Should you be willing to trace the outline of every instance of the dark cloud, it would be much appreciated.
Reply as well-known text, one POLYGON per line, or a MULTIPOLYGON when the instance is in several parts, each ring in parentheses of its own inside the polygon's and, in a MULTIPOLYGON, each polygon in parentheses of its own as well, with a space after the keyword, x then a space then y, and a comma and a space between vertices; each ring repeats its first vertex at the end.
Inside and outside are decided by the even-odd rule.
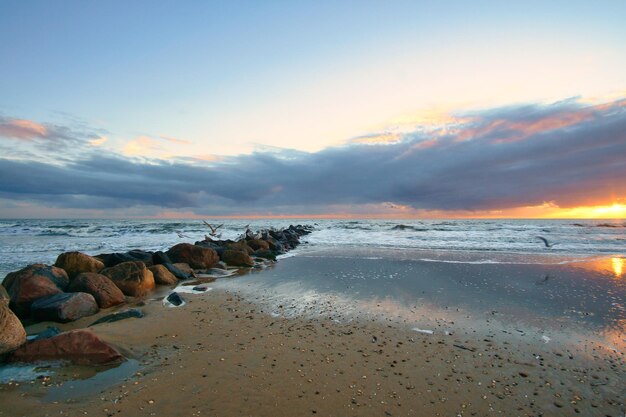
POLYGON ((553 202, 562 207, 593 204, 626 194, 626 102, 619 101, 599 106, 584 106, 573 100, 547 106, 534 105, 499 108, 459 116, 460 122, 452 127, 427 133, 419 128, 395 142, 373 143, 352 143, 311 154, 299 152, 261 152, 230 158, 204 166, 187 162, 139 161, 114 155, 90 156, 60 165, 32 161, 0 160, 0 198, 29 201, 53 207, 112 209, 150 206, 212 214, 282 212, 307 212, 322 211, 329 205, 358 205, 391 202, 428 210, 473 210, 500 209, 553 202))

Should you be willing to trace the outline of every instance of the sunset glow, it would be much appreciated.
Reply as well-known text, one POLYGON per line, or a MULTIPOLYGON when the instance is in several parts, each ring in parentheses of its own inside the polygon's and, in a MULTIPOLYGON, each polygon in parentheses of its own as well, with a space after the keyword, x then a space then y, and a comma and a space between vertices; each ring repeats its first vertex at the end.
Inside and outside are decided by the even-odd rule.
POLYGON ((622 256, 612 256, 610 257, 603 257, 582 262, 577 262, 572 264, 573 267, 598 273, 611 277, 615 279, 623 279, 626 267, 626 259, 622 256))
POLYGON ((611 259, 613 271, 614 273, 616 278, 621 278, 623 274, 624 265, 625 263, 625 259, 620 257, 613 257, 611 259))
POLYGON ((541 215, 537 217, 550 218, 568 218, 591 219, 626 219, 626 205, 615 203, 610 205, 603 205, 587 207, 579 207, 550 210, 545 215, 541 215))

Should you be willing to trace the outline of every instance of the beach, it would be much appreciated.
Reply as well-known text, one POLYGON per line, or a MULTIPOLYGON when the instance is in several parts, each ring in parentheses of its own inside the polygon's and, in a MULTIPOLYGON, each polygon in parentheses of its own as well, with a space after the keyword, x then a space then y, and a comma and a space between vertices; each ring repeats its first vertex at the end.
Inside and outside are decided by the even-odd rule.
POLYGON ((274 318, 231 293, 217 292, 191 299, 185 309, 164 310, 158 303, 148 304, 147 318, 96 326, 93 330, 105 339, 125 349, 140 362, 140 370, 101 392, 85 392, 75 399, 71 383, 61 381, 85 370, 71 369, 56 377, 18 386, 4 386, 0 392, 3 406, 0 416, 76 415, 208 415, 223 416, 246 415, 329 415, 572 415, 577 411, 583 415, 621 415, 624 369, 617 358, 603 360, 571 355, 571 351, 546 348, 537 351, 532 344, 499 343, 492 340, 416 334, 374 322, 338 323, 328 320, 274 318))
MULTIPOLYGON (((610 259, 565 264, 551 257, 548 264, 520 263, 523 256, 503 255, 508 263, 478 263, 473 255, 463 254, 464 262, 445 255, 446 262, 415 260, 415 253, 387 249, 311 250, 304 247, 294 256, 282 259, 273 267, 211 282, 211 290, 201 294, 183 294, 186 304, 177 308, 163 306, 162 297, 168 293, 162 290, 139 302, 146 317, 96 325, 89 328, 129 357, 128 364, 94 375, 93 368, 75 367, 63 368, 31 382, 3 384, 0 389, 1 416, 94 415, 163 415, 266 416, 321 415, 327 416, 432 415, 517 415, 521 416, 624 415, 626 369, 624 359, 624 312, 615 303, 624 300, 624 281, 616 280, 610 259)), ((59 326, 63 330, 87 326, 98 317, 94 316, 59 326)), ((43 322, 39 324, 28 333, 46 328, 43 322)))

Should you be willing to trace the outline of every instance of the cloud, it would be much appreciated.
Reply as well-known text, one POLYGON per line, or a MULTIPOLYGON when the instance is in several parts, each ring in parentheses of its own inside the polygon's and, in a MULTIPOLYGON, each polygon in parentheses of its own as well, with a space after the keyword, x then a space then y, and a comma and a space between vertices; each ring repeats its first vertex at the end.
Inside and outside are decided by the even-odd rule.
POLYGON ((160 152, 162 149, 161 144, 156 140, 150 137, 146 136, 140 136, 126 143, 122 149, 122 153, 127 156, 142 156, 152 154, 156 152, 160 152))
POLYGON ((396 133, 374 133, 372 134, 364 135, 356 137, 351 139, 350 143, 361 144, 387 144, 399 142, 402 138, 400 134, 396 133))
POLYGON ((36 121, 9 117, 0 115, 0 155, 7 159, 13 159, 37 161, 46 161, 52 163, 59 164, 85 155, 89 150, 87 145, 96 146, 103 144, 106 138, 107 131, 89 126, 82 121, 64 114, 63 117, 68 122, 64 124, 54 123, 44 123, 36 121))
POLYGON ((48 135, 48 129, 43 125, 33 121, 21 119, 11 119, 0 116, 0 137, 10 138, 24 140, 32 140, 40 138, 46 138, 48 135))
POLYGON ((170 159, 172 156, 172 152, 168 151, 163 145, 167 143, 179 145, 187 145, 193 143, 189 141, 161 135, 157 137, 142 135, 128 142, 123 146, 122 151, 123 155, 135 157, 155 158, 170 159))
POLYGON ((164 140, 172 143, 188 145, 188 144, 192 144, 192 142, 188 140, 181 139, 169 136, 161 135, 159 137, 164 140))
MULTIPOLYGON (((138 207, 162 208, 169 211, 214 215, 257 213, 325 213, 338 209, 360 213, 364 207, 400 207, 404 210, 451 211, 493 210, 549 204, 567 207, 598 204, 626 196, 626 109, 623 99, 594 107, 572 99, 549 105, 536 104, 503 107, 459 115, 457 119, 465 122, 444 130, 416 128, 413 132, 404 133, 399 141, 373 144, 351 143, 313 153, 273 150, 208 161, 129 159, 119 155, 87 155, 60 165, 34 161, 0 159, 0 198, 13 201, 25 201, 47 207, 134 210, 138 207)), ((135 140, 136 148, 125 149, 130 156, 158 144, 158 140, 142 136, 135 140)))
POLYGON ((93 139, 88 142, 90 146, 97 147, 102 146, 106 141, 107 143, 108 139, 106 136, 100 136, 99 138, 93 139))

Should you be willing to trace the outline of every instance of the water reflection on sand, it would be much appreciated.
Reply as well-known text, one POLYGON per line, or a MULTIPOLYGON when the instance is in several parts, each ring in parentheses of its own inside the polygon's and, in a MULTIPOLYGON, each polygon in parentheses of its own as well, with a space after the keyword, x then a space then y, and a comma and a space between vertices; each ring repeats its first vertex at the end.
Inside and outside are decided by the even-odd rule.
POLYGON ((626 282, 623 278, 624 259, 618 256, 606 257, 570 257, 546 255, 437 252, 409 250, 345 248, 341 250, 303 250, 297 256, 283 260, 260 276, 256 274, 222 282, 218 285, 237 289, 266 304, 278 315, 304 315, 349 320, 359 317, 375 318, 439 332, 474 332, 480 334, 507 334, 542 343, 585 344, 596 348, 626 352, 626 282))

